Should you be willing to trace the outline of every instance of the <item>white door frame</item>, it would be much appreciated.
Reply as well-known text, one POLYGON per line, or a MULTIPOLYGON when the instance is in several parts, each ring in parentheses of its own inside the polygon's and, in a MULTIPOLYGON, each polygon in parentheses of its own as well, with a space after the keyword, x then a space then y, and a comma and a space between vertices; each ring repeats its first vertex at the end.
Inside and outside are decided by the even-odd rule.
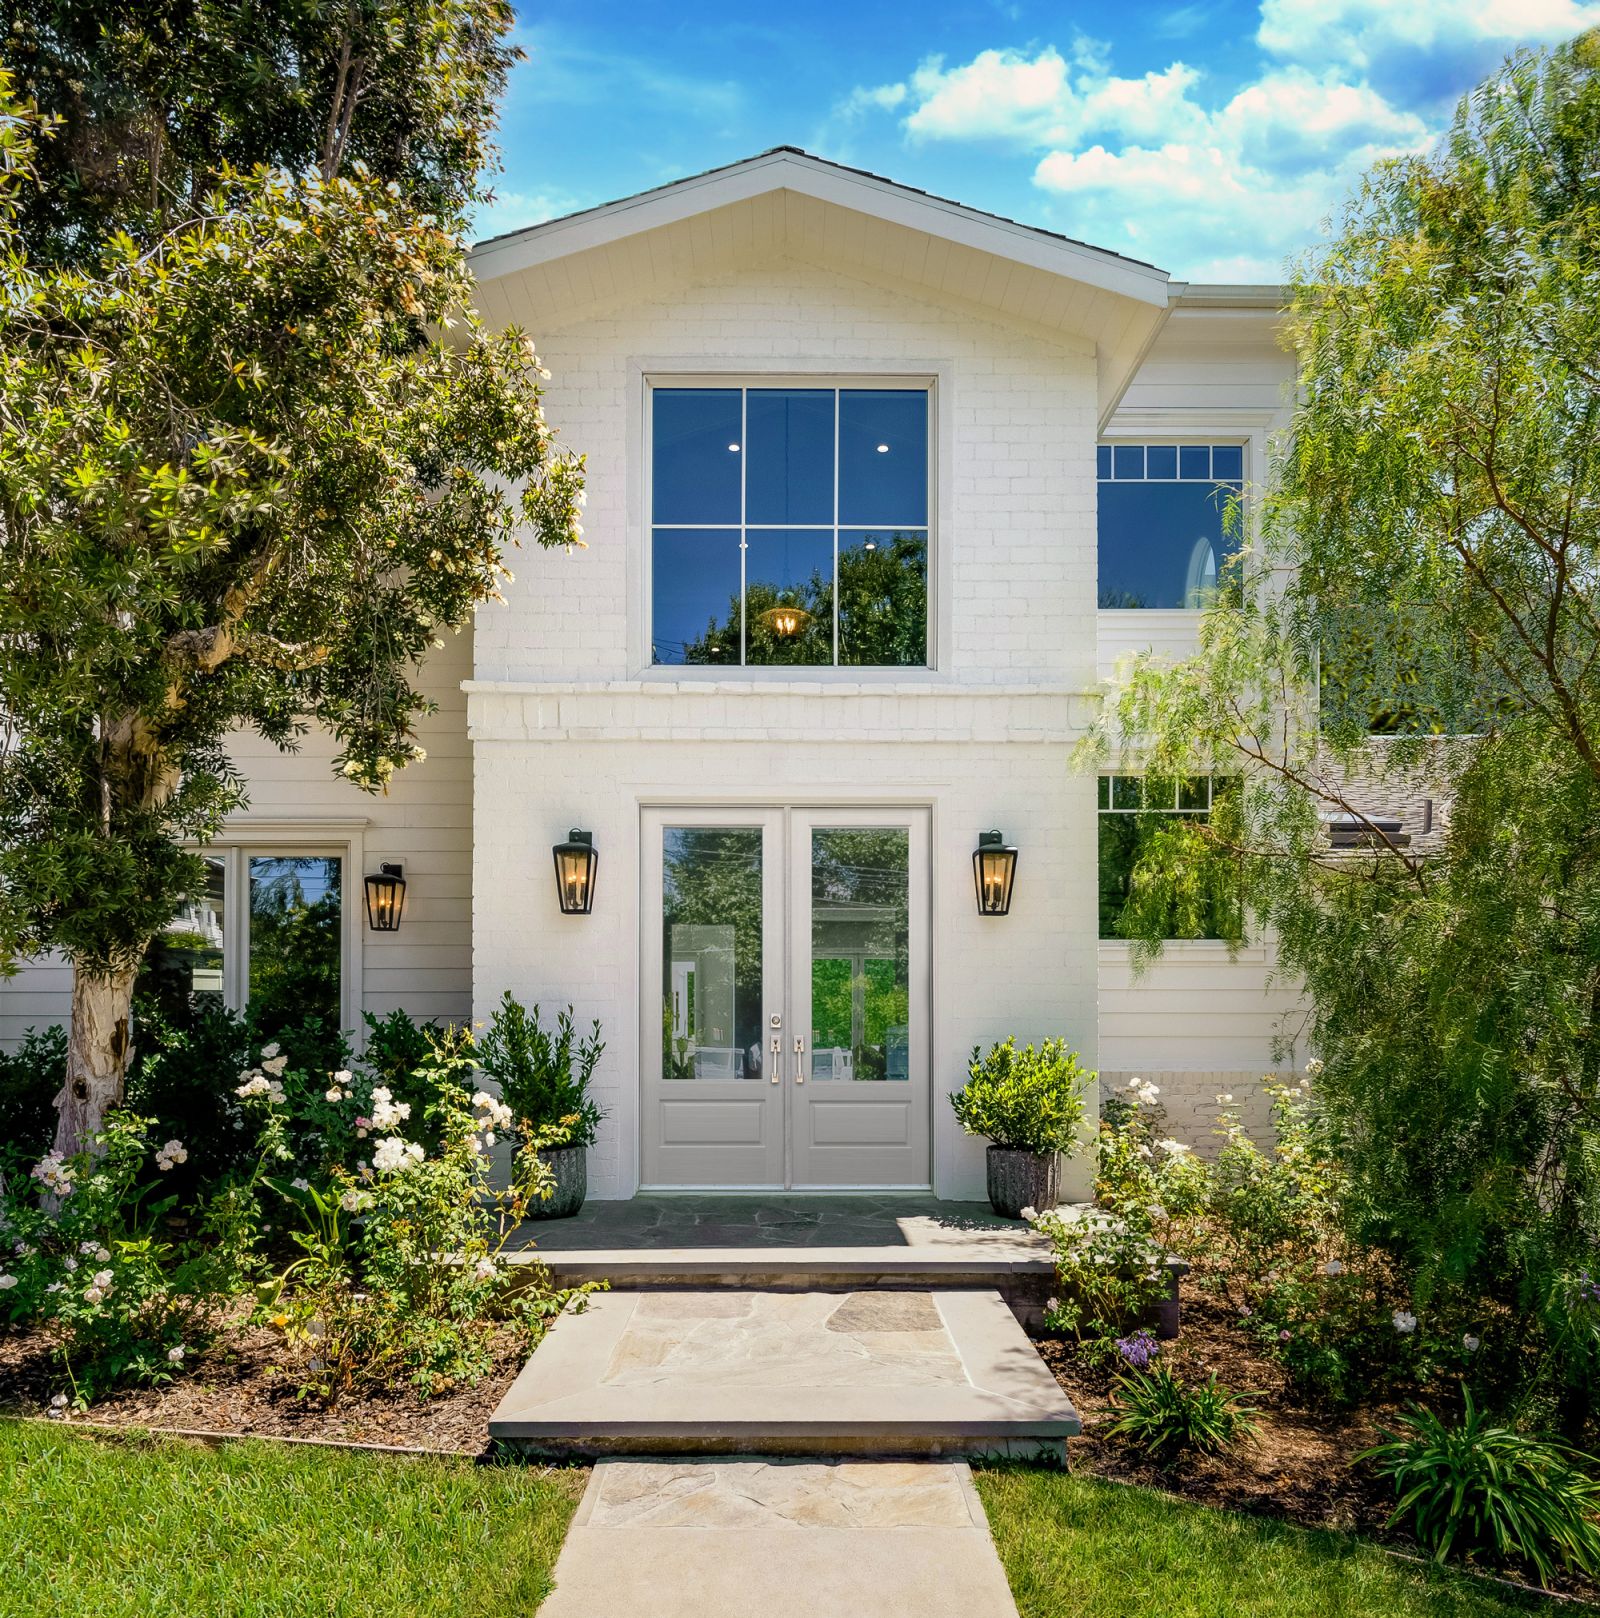
POLYGON ((932 806, 925 802, 842 803, 837 797, 807 801, 790 798, 736 804, 657 801, 640 804, 639 1006, 639 1189, 828 1192, 931 1188, 933 1183, 932 806), (806 1183, 795 1174, 795 1128, 810 1104, 810 831, 825 826, 904 826, 909 830, 910 957, 908 1060, 913 1110, 921 1109, 915 1132, 922 1176, 908 1179, 806 1183), (763 836, 763 979, 761 1033, 764 1065, 759 1081, 694 1080, 692 1099, 725 1104, 748 1122, 731 1126, 747 1143, 727 1155, 742 1162, 741 1172, 716 1180, 673 1176, 664 1130, 663 1102, 678 1099, 662 1077, 663 885, 662 833, 669 826, 761 828, 763 836), (755 1150, 753 1118, 759 1108, 761 1123, 760 1151, 755 1150), (782 1042, 776 1065, 770 1045, 775 1034, 782 1042), (797 1032, 805 1048, 802 1057, 794 1051, 797 1032))

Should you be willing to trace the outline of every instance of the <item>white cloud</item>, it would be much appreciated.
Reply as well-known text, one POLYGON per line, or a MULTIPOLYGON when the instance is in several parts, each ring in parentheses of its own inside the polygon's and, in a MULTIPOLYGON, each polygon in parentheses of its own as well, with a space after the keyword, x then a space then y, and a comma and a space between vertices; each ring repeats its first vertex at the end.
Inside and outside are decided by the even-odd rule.
POLYGON ((494 194, 492 201, 476 210, 471 223, 470 240, 479 242, 574 212, 586 204, 568 193, 549 192, 531 193, 513 191, 494 194))
MULTIPOLYGON (((926 58, 904 82, 856 93, 897 114, 912 141, 996 141, 1033 154, 1033 184, 1059 201, 1051 222, 1074 235, 1160 264, 1184 279, 1278 279, 1288 258, 1305 247, 1366 168, 1382 157, 1423 150, 1444 120, 1427 90, 1414 100, 1376 85, 1363 66, 1363 53, 1382 50, 1384 38, 1432 39, 1452 11, 1471 10, 1476 50, 1512 28, 1511 7, 1491 0, 1404 8, 1390 0, 1263 0, 1261 39, 1273 41, 1255 76, 1225 99, 1207 96, 1203 74, 1179 59, 1135 77, 1115 74, 1106 47, 1080 37, 1066 53, 1050 44, 1028 51, 985 49, 963 64, 926 58)), ((1568 0, 1517 0, 1537 12, 1536 26, 1570 32, 1590 9, 1568 0)), ((1451 98, 1484 69, 1462 81, 1457 67, 1451 98)))
POLYGON ((1331 63, 1369 72, 1396 54, 1487 46, 1497 56, 1519 45, 1551 44, 1566 39, 1600 22, 1600 4, 1579 4, 1572 0, 1262 0, 1258 42, 1265 51, 1290 61, 1331 63))

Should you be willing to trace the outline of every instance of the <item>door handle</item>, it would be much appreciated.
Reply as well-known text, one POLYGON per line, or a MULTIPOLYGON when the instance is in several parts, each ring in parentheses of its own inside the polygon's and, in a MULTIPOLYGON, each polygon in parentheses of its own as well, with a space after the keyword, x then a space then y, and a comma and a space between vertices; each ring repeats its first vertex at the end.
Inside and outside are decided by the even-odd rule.
POLYGON ((802 1085, 805 1081, 804 1041, 802 1036, 796 1035, 794 1042, 795 1064, 795 1082, 802 1085))
POLYGON ((773 1034, 771 1041, 771 1063, 772 1069, 770 1082, 775 1085, 781 1082, 781 1066, 782 1044, 781 1035, 773 1034))

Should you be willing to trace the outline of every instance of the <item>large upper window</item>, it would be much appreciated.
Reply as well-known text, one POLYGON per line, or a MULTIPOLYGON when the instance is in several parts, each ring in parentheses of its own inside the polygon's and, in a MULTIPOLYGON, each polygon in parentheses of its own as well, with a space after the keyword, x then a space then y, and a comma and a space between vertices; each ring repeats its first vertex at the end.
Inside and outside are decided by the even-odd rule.
POLYGON ((656 665, 924 666, 928 659, 929 393, 920 386, 712 387, 657 385, 651 389, 651 648, 656 665))
POLYGON ((1242 492, 1243 448, 1239 445, 1117 443, 1097 446, 1099 608, 1141 608, 1200 609, 1214 596, 1239 545, 1237 524, 1229 521, 1230 505, 1242 492))

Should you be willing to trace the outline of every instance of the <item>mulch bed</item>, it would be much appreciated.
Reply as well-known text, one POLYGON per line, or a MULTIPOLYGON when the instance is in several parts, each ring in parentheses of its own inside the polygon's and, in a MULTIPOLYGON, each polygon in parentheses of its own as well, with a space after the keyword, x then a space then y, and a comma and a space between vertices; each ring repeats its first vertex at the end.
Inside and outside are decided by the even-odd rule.
POLYGON ((1075 1403, 1083 1422, 1083 1437, 1069 1441, 1069 1465, 1075 1470, 1117 1481, 1154 1487, 1209 1506, 1276 1516, 1307 1527, 1379 1532, 1393 1504, 1388 1487, 1365 1470, 1351 1467, 1353 1457, 1379 1440, 1378 1426, 1390 1426, 1397 1411, 1390 1405, 1333 1413, 1306 1407, 1294 1397, 1284 1372, 1239 1325, 1235 1310, 1213 1295, 1185 1286, 1180 1337, 1161 1346, 1162 1356, 1185 1378, 1202 1379, 1214 1372, 1231 1391, 1254 1394, 1247 1402, 1257 1407, 1258 1438, 1221 1456, 1184 1458, 1164 1468, 1151 1463, 1136 1447, 1105 1435, 1118 1416, 1109 1398, 1118 1367, 1089 1361, 1071 1343, 1047 1337, 1035 1342, 1042 1358, 1075 1403))
MULTIPOLYGON (((480 1383, 423 1400, 404 1387, 378 1394, 347 1396, 330 1408, 313 1398, 297 1398, 298 1380, 285 1359, 281 1338, 275 1331, 240 1322, 165 1387, 132 1389, 108 1395, 67 1420, 107 1425, 372 1444, 477 1455, 487 1450, 487 1420, 526 1359, 509 1332, 497 1350, 492 1370, 480 1383)), ((48 1340, 40 1333, 0 1334, 0 1411, 17 1416, 49 1415, 51 1397, 70 1390, 48 1340)))

